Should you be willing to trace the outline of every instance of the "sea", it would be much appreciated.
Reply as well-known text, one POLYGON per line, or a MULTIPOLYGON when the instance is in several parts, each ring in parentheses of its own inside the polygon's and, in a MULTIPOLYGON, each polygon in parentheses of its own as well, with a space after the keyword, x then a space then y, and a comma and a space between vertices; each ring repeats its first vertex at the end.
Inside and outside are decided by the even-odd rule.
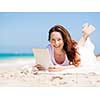
POLYGON ((22 67, 29 66, 27 67, 31 66, 32 67, 35 63, 34 58, 34 54, 32 53, 1 53, 0 56, 0 68, 5 68, 3 69, 10 67, 12 68, 10 69, 17 68, 24 68, 22 67))
POLYGON ((6 60, 18 58, 34 58, 34 54, 32 53, 1 53, 0 56, 0 60, 6 60))

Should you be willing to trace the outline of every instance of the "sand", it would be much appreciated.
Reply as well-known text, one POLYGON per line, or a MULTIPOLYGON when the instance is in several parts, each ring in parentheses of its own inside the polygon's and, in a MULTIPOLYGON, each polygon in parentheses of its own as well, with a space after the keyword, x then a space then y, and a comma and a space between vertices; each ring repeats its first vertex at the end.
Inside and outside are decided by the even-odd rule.
POLYGON ((34 65, 34 59, 32 58, 12 59, 14 60, 1 60, 0 63, 0 87, 51 87, 49 86, 56 87, 99 87, 100 85, 100 67, 99 69, 100 61, 100 57, 97 57, 97 63, 99 64, 94 65, 77 68, 71 69, 66 70, 62 72, 58 72, 54 73, 46 71, 33 71, 31 70, 33 65, 34 65))

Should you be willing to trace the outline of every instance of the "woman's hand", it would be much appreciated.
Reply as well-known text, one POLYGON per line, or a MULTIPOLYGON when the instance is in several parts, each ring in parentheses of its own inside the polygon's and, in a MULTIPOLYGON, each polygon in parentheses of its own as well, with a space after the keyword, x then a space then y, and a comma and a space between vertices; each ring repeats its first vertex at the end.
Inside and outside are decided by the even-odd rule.
POLYGON ((48 71, 51 72, 58 72, 63 71, 69 69, 73 69, 78 68, 73 65, 69 65, 67 66, 52 66, 48 68, 48 71))
POLYGON ((39 64, 38 64, 33 67, 36 67, 39 71, 43 71, 46 70, 45 67, 39 64))
POLYGON ((48 70, 50 72, 59 72, 65 70, 63 69, 67 69, 64 67, 60 67, 57 66, 53 67, 49 67, 48 70))

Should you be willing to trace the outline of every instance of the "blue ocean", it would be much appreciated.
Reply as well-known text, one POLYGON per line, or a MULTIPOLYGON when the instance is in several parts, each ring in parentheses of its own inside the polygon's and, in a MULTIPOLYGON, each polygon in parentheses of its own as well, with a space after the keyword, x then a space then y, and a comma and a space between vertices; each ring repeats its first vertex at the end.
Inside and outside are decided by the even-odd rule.
POLYGON ((16 53, 18 54, 14 53, 1 53, 0 56, 0 60, 15 59, 16 58, 34 58, 34 54, 32 53, 20 53, 22 54, 16 53))

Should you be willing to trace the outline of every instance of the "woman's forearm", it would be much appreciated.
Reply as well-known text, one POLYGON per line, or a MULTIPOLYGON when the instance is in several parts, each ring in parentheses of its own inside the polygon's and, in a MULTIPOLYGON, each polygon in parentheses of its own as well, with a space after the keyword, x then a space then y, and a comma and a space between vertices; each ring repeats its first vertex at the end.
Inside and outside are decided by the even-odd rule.
POLYGON ((58 72, 69 69, 75 68, 75 66, 74 65, 71 65, 67 66, 52 66, 48 68, 48 71, 51 72, 58 72))

